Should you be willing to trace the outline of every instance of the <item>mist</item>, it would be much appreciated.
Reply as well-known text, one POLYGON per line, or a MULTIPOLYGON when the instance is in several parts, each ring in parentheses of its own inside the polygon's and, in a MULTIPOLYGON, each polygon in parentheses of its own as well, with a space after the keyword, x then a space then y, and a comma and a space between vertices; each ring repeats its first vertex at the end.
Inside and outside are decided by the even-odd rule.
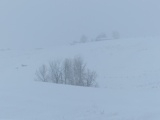
POLYGON ((18 48, 31 47, 31 48, 38 47, 50 47, 55 46, 61 44, 67 44, 75 40, 79 40, 82 35, 88 36, 88 38, 92 39, 101 33, 105 33, 110 35, 112 31, 118 31, 121 38, 146 37, 159 36, 160 32, 160 23, 159 25, 160 18, 159 13, 160 9, 159 5, 160 1, 156 0, 93 0, 13 0, 15 1, 7 0, 1 0, 0 3, 0 47, 14 48, 18 48))

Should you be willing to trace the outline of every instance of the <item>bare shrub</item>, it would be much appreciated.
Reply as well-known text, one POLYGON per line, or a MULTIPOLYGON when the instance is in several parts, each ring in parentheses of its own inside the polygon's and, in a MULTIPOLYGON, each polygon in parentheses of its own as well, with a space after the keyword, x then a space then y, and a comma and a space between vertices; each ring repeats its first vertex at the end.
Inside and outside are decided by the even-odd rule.
POLYGON ((91 71, 88 69, 86 73, 85 80, 85 84, 86 82, 85 86, 90 87, 91 86, 96 87, 97 85, 96 81, 97 75, 95 71, 91 71))
POLYGON ((100 41, 107 40, 107 35, 104 33, 102 33, 97 36, 95 41, 100 41))
POLYGON ((80 43, 85 43, 89 40, 88 39, 86 35, 82 35, 80 39, 80 43))
POLYGON ((49 78, 51 82, 56 83, 63 83, 62 76, 61 62, 59 61, 52 61, 54 62, 50 62, 49 65, 49 78))
POLYGON ((75 85, 82 86, 86 85, 84 84, 85 74, 86 65, 84 63, 82 58, 80 57, 75 57, 73 60, 73 64, 74 74, 73 78, 74 76, 75 85))
POLYGON ((37 81, 48 82, 48 70, 46 65, 42 65, 36 72, 36 79, 37 81))
POLYGON ((64 84, 80 86, 92 87, 96 87, 97 86, 96 79, 97 75, 95 71, 90 71, 92 70, 87 69, 86 65, 81 57, 76 57, 73 59, 66 59, 62 62, 58 61, 55 61, 49 62, 49 68, 48 68, 44 65, 41 66, 36 72, 36 79, 40 81, 47 82, 51 82, 60 84, 64 84))
POLYGON ((67 84, 74 85, 73 72, 73 64, 71 59, 65 59, 63 63, 63 74, 64 84, 67 84))

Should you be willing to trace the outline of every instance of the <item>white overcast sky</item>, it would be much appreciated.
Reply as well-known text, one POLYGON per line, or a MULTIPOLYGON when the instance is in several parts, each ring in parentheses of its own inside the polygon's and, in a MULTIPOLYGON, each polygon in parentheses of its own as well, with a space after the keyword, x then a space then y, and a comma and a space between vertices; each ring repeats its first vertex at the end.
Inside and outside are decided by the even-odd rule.
POLYGON ((34 47, 53 46, 59 43, 67 43, 71 41, 78 40, 80 39, 81 35, 85 34, 90 38, 94 38, 97 34, 104 33, 109 34, 113 31, 119 31, 121 37, 135 37, 154 36, 158 36, 160 33, 160 0, 0 0, 0 47, 34 47))

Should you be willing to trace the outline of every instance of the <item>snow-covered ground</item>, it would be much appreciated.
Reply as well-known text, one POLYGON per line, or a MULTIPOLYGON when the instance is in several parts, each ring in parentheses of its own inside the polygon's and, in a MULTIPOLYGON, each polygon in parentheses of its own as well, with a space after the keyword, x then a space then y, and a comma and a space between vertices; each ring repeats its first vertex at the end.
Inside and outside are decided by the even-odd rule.
POLYGON ((160 43, 160 38, 135 38, 131 39, 121 39, 86 43, 84 44, 68 45, 46 48, 22 49, 12 49, 4 48, 0 49, 0 119, 5 120, 159 120, 160 118, 160 55, 159 57, 160 49, 159 45, 160 43), (48 64, 49 61, 56 60, 62 60, 66 58, 72 58, 75 56, 81 56, 87 64, 88 67, 97 72, 98 76, 97 81, 100 87, 98 88, 94 88, 78 87, 66 85, 59 85, 34 81, 36 68, 37 69, 43 64, 48 64))

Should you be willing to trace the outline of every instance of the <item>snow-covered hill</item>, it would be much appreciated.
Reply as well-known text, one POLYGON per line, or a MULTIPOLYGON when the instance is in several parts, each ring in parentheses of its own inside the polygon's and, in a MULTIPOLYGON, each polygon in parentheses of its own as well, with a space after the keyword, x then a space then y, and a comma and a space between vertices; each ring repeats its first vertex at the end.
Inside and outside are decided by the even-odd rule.
POLYGON ((160 99, 159 95, 160 87, 160 59, 159 55, 160 49, 159 45, 160 43, 160 38, 136 38, 134 39, 121 39, 86 43, 84 44, 68 45, 46 48, 22 49, 7 49, 5 48, 0 50, 0 102, 0 119, 29 120, 102 120, 160 120, 160 99), (97 72, 98 76, 97 81, 100 87, 98 88, 92 88, 78 87, 66 85, 57 85, 55 84, 38 82, 34 81, 36 68, 37 70, 41 64, 45 64, 53 60, 62 60, 66 58, 72 58, 75 56, 81 56, 87 64, 88 67, 97 72))

